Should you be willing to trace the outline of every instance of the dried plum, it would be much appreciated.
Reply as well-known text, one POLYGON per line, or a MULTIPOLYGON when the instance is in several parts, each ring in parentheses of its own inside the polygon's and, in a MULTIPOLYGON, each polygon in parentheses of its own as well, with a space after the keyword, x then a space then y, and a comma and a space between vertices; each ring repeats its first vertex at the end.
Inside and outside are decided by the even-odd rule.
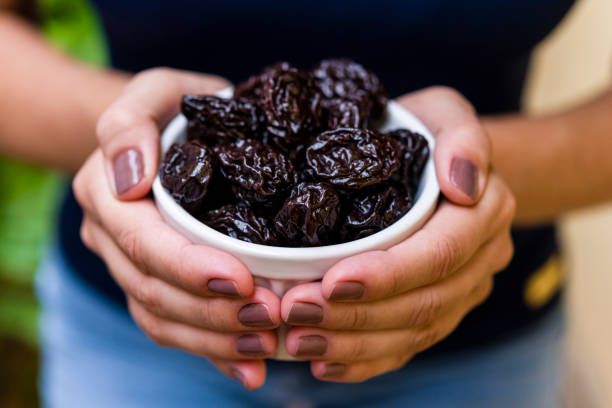
POLYGON ((199 219, 212 228, 231 237, 244 241, 258 244, 271 245, 277 245, 278 241, 271 221, 261 216, 256 215, 252 210, 244 205, 227 205, 208 212, 199 219))
POLYGON ((233 141, 239 139, 258 138, 265 123, 265 118, 261 109, 254 103, 246 99, 237 98, 233 99, 226 99, 210 96, 184 95, 182 102, 182 112, 188 119, 187 137, 191 140, 195 139, 211 144, 227 141, 233 141))
POLYGON ((372 72, 356 62, 348 59, 328 59, 320 62, 312 71, 315 84, 324 98, 328 100, 339 99, 355 101, 363 110, 362 113, 365 117, 370 116, 373 118, 379 118, 385 110, 388 99, 386 92, 379 78, 372 72))
POLYGON ((215 172, 216 160, 213 150, 209 147, 196 141, 192 141, 181 144, 174 143, 165 155, 160 167, 160 177, 162 185, 167 189, 175 200, 188 211, 197 212, 202 206, 210 187, 211 181, 215 172))
POLYGON ((400 167, 398 142, 392 138, 380 132, 362 129, 344 128, 322 132, 306 150, 306 158, 308 166, 312 168, 317 178, 329 182, 338 188, 347 189, 362 189, 386 181, 400 167))
POLYGON ((272 207, 284 199, 291 188, 297 181, 297 175, 291 161, 283 154, 277 150, 259 141, 250 139, 241 140, 216 146, 215 151, 220 162, 221 172, 226 179, 232 183, 232 188, 237 197, 251 206, 256 205, 267 207, 272 207))
POLYGON ((394 186, 390 185, 385 188, 370 193, 353 195, 344 204, 343 218, 339 230, 339 234, 341 242, 346 242, 362 238, 373 234, 387 227, 395 222, 409 210, 412 204, 412 198, 409 192, 402 186, 394 186))
POLYGON ((320 125, 321 112, 319 104, 320 97, 318 92, 314 92, 312 78, 309 73, 297 69, 285 64, 281 64, 263 74, 262 104, 267 120, 267 130, 270 134, 287 144, 300 143, 307 136, 317 129, 320 125))
POLYGON ((346 127, 353 128, 367 128, 367 116, 356 102, 347 100, 333 100, 333 103, 328 104, 325 110, 325 114, 327 126, 328 129, 333 129, 346 127))
POLYGON ((400 155, 401 165, 399 172, 393 177, 408 186, 411 190, 418 187, 419 181, 424 167, 429 157, 430 151, 427 139, 422 135, 416 132, 411 131, 407 129, 397 129, 386 133, 399 142, 401 153, 400 155))
POLYGON ((335 228, 340 210, 340 197, 331 185, 326 183, 313 183, 303 182, 294 187, 289 198, 285 202, 274 219, 274 223, 278 236, 283 238, 284 242, 291 246, 315 246, 326 245, 332 242, 335 228))

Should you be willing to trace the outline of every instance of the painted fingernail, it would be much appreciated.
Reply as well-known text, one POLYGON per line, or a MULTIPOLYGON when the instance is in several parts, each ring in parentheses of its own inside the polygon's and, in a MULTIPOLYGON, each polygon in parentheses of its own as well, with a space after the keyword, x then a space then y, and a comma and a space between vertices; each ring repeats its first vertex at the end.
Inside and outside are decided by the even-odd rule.
POLYGON ((141 152, 135 148, 130 148, 120 153, 115 157, 113 165, 114 171, 116 194, 122 194, 138 183, 142 179, 144 172, 142 157, 141 152))
POLYGON ((246 334, 238 338, 236 345, 238 352, 246 355, 253 356, 260 356, 266 354, 261 341, 260 336, 253 334, 246 334))
POLYGON ((208 281, 207 286, 210 291, 223 296, 232 297, 241 297, 238 291, 237 286, 233 281, 222 279, 212 279, 208 281))
POLYGON ((467 195, 474 200, 477 198, 478 192, 478 172, 476 166, 469 160, 461 158, 454 158, 451 164, 451 173, 450 178, 452 183, 460 189, 467 195))
POLYGON ((326 352, 328 345, 327 339, 325 337, 318 335, 310 335, 306 336, 303 336, 298 339, 298 345, 296 353, 296 356, 322 356, 326 352))
POLYGON ((324 371, 322 375, 323 378, 338 377, 342 375, 346 370, 346 365, 341 363, 330 363, 325 365, 325 367, 324 371))
POLYGON ((287 322, 291 324, 313 324, 320 323, 323 318, 323 311, 322 307, 316 304, 310 303, 299 302, 292 305, 287 321, 287 322))
POLYGON ((246 379, 244 375, 241 371, 235 368, 232 368, 231 371, 231 376, 241 384, 242 386, 246 387, 246 379))
POLYGON ((345 300, 354 300, 358 299, 362 297, 365 291, 364 285, 359 282, 352 282, 349 281, 345 282, 340 282, 335 285, 328 299, 332 301, 345 300))
POLYGON ((259 327, 270 326, 274 324, 270 317, 269 311, 267 306, 263 304, 253 303, 252 304, 248 304, 242 307, 238 313, 238 319, 244 326, 259 327))

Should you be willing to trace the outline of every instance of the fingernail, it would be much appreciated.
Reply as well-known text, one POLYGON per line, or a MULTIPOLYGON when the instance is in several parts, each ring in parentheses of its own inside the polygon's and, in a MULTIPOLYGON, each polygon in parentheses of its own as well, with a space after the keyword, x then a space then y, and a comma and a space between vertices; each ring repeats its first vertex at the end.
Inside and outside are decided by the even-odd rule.
POLYGON ((231 297, 241 297, 238 291, 237 286, 233 281, 222 279, 212 279, 208 281, 207 286, 210 291, 216 293, 220 295, 231 297))
POLYGON ((345 300, 354 300, 358 299, 362 297, 365 291, 364 285, 359 282, 350 282, 341 282, 336 284, 333 289, 328 299, 332 301, 345 300))
POLYGON ((324 371, 322 375, 323 378, 336 377, 341 376, 346 370, 346 365, 341 363, 330 363, 325 365, 325 367, 324 371))
POLYGON ((113 165, 114 169, 115 185, 116 193, 120 195, 135 185, 142 179, 144 171, 143 168, 142 154, 137 148, 130 148, 120 153, 115 157, 113 165))
POLYGON ((296 353, 296 356, 321 356, 327 351, 328 343, 325 337, 318 335, 309 335, 300 337, 298 341, 298 345, 296 353))
POLYGON ((474 200, 476 200, 478 193, 478 171, 474 164, 469 160, 461 158, 454 158, 451 164, 451 182, 460 189, 467 195, 474 200))
POLYGON ((252 334, 248 334, 242 336, 237 339, 236 345, 238 352, 246 355, 253 356, 258 356, 266 354, 259 335, 252 334))
POLYGON ((243 325, 248 326, 257 327, 270 326, 274 324, 270 317, 269 311, 267 306, 263 304, 254 303, 248 304, 242 307, 238 313, 238 319, 243 325))
POLYGON ((244 375, 241 371, 235 368, 232 368, 231 370, 231 374, 233 378, 239 382, 242 386, 246 387, 246 379, 244 375))
POLYGON ((316 304, 299 302, 293 305, 288 316, 287 322, 291 324, 299 324, 306 323, 311 324, 320 323, 323 318, 323 311, 322 307, 316 304))

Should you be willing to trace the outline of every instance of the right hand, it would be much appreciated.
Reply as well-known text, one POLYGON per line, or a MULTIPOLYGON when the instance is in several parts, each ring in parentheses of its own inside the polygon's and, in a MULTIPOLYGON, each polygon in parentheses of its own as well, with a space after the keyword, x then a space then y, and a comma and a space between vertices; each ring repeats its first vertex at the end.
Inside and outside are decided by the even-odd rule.
POLYGON ((84 243, 104 260, 110 273, 125 293, 130 313, 135 321, 152 340, 161 345, 173 347, 206 357, 222 372, 239 381, 248 389, 258 388, 265 381, 266 371, 263 359, 274 355, 278 340, 273 330, 280 324, 280 299, 268 289, 254 286, 251 274, 245 265, 231 255, 210 247, 192 244, 188 239, 166 225, 148 194, 159 165, 159 132, 178 111, 182 95, 187 93, 210 94, 230 84, 217 77, 159 68, 136 75, 121 95, 100 118, 96 132, 101 148, 94 152, 76 175, 73 185, 76 198, 85 212, 80 234, 84 243))

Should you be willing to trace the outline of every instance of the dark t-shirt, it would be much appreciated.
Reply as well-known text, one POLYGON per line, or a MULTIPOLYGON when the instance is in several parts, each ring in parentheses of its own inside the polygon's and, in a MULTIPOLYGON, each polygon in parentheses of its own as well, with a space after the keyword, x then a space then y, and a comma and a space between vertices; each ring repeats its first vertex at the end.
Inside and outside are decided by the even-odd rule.
MULTIPOLYGON (((157 66, 166 66, 217 74, 237 83, 275 61, 287 60, 304 69, 312 67, 318 60, 328 57, 349 57, 369 67, 378 74, 392 97, 431 85, 446 85, 456 88, 470 100, 481 115, 518 111, 525 77, 533 47, 553 29, 573 4, 573 0, 417 0, 413 1, 371 0, 330 1, 320 0, 265 1, 233 0, 136 1, 92 0, 102 20, 108 41, 113 68, 134 72, 157 66)), ((551 225, 538 228, 513 231, 516 256, 507 269, 496 276, 494 289, 490 298, 468 316, 451 336, 435 348, 433 352, 480 345, 512 334, 534 322, 557 302, 558 295, 536 308, 527 306, 524 299, 525 287, 530 276, 545 264, 556 251, 555 230, 551 225)), ((84 247, 78 235, 82 212, 69 191, 62 207, 60 229, 61 248, 78 276, 106 295, 110 301, 125 302, 123 294, 110 277, 101 260, 84 247)))

